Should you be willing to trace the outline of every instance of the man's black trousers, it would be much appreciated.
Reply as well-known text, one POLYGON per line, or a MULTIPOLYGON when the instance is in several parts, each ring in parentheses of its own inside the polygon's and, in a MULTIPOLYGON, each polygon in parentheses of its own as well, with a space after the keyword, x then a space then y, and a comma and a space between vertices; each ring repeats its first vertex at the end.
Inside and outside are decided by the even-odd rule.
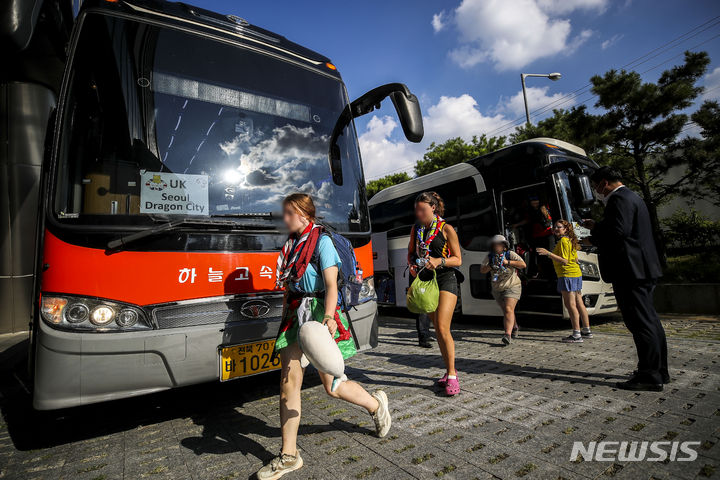
POLYGON ((626 281, 613 282, 614 292, 626 326, 632 334, 637 351, 638 360, 636 381, 644 383, 664 383, 669 377, 667 361, 667 346, 665 332, 653 304, 653 294, 656 282, 652 280, 632 280, 626 281))

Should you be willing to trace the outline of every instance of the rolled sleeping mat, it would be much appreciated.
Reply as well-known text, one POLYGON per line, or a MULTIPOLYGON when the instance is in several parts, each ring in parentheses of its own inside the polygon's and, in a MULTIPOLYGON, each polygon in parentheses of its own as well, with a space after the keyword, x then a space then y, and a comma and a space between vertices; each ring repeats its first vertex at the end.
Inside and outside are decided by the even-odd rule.
POLYGON ((304 355, 311 364, 320 371, 327 373, 334 377, 331 390, 334 392, 342 382, 348 380, 344 373, 344 360, 341 352, 337 344, 331 336, 327 326, 317 321, 308 321, 300 326, 298 334, 298 343, 304 355))

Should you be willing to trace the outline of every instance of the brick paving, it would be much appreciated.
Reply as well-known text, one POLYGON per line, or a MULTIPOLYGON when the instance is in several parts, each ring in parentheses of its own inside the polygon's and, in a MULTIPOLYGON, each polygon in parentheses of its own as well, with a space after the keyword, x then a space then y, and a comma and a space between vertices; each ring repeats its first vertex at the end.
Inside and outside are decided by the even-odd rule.
MULTIPOLYGON (((661 393, 619 391, 612 386, 634 368, 634 351, 628 334, 602 333, 581 345, 567 345, 557 342, 566 331, 522 330, 520 339, 508 347, 500 348, 498 328, 470 323, 457 324, 454 330, 463 393, 447 399, 432 384, 441 371, 438 349, 418 349, 411 320, 387 317, 381 321, 380 346, 348 361, 348 375, 371 389, 383 388, 388 394, 395 423, 388 437, 379 440, 371 434, 372 422, 366 412, 326 396, 314 373, 309 372, 303 392, 303 417, 299 441, 306 467, 283 478, 312 479, 562 479, 612 478, 623 479, 720 478, 720 343, 712 340, 670 337, 672 383, 661 393), (695 462, 569 462, 573 441, 617 441, 688 440, 701 442, 695 462)), ((208 384, 142 397, 57 412, 33 413, 28 405, 30 399, 14 373, 0 377, 0 479, 171 479, 224 480, 248 478, 280 449, 277 388, 277 373, 223 383, 208 384)))
MULTIPOLYGON (((661 320, 668 336, 673 337, 696 339, 706 339, 720 341, 720 317, 716 316, 684 315, 661 315, 661 320)), ((598 332, 627 334, 627 331, 620 316, 609 317, 593 328, 598 332)))

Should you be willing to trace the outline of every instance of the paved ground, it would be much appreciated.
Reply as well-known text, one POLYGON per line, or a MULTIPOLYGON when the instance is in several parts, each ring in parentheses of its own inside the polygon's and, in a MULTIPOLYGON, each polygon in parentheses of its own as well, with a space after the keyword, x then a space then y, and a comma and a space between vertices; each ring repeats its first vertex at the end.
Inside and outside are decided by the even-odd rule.
MULTIPOLYGON (((371 389, 384 388, 390 398, 395 423, 390 435, 382 440, 371 436, 371 419, 362 411, 327 397, 313 374, 308 375, 303 393, 303 421, 299 442, 307 467, 285 478, 311 479, 500 478, 584 479, 589 478, 666 479, 718 478, 720 474, 720 357, 720 342, 672 337, 670 341, 672 383, 663 393, 635 393, 616 390, 611 386, 633 368, 634 354, 629 335, 604 333, 581 345, 563 345, 556 341, 567 331, 523 330, 521 339, 506 349, 499 347, 496 328, 460 323, 455 330, 463 392, 455 398, 444 398, 433 386, 433 379, 441 373, 438 351, 416 348, 414 333, 407 319, 383 318, 380 347, 349 361, 348 374, 371 389), (615 441, 689 440, 701 442, 695 462, 568 461, 574 441, 615 441)), ((11 374, 0 377, 0 479, 214 479, 245 479, 280 449, 276 374, 272 374, 223 384, 216 383, 40 416, 29 409, 27 394, 11 374)))
MULTIPOLYGON (((696 339, 706 339, 720 341, 720 319, 715 316, 681 315, 661 315, 661 319, 665 328, 667 335, 674 337, 696 339)), ((627 331, 619 315, 612 321, 607 321, 595 326, 597 332, 626 334, 627 331)))

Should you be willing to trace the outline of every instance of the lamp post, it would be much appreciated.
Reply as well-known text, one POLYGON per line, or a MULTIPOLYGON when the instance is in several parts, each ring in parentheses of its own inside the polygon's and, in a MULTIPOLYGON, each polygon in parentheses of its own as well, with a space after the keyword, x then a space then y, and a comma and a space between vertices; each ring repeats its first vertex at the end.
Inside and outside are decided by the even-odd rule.
POLYGON ((530 118, 527 99, 525 77, 544 77, 548 78, 553 81, 556 81, 560 79, 562 75, 559 73, 555 72, 548 74, 533 74, 521 73, 521 79, 524 102, 526 117, 527 124, 530 124, 530 118))

